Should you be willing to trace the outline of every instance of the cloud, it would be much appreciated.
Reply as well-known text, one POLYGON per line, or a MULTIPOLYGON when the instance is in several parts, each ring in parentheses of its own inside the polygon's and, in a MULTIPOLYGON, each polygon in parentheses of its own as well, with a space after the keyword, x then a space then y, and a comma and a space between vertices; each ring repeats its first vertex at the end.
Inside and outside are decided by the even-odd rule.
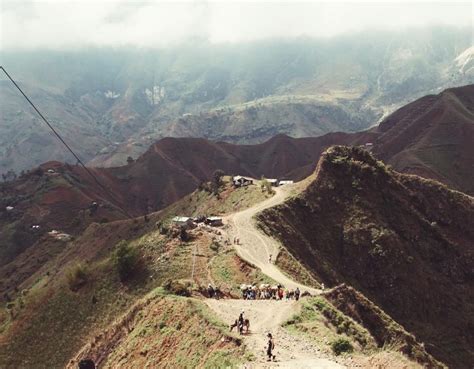
POLYGON ((238 42, 266 38, 307 36, 314 37, 325 37, 367 29, 403 30, 407 28, 438 24, 472 27, 472 2, 414 2, 404 1, 396 3, 390 2, 366 3, 355 1, 340 3, 329 2, 257 1, 217 1, 213 2, 195 1, 168 2, 160 1, 83 1, 79 2, 61 1, 34 1, 28 2, 3 0, 0 17, 1 28, 1 49, 24 48, 73 48, 79 46, 131 45, 152 47, 165 46, 192 38, 208 39, 212 42, 238 42))

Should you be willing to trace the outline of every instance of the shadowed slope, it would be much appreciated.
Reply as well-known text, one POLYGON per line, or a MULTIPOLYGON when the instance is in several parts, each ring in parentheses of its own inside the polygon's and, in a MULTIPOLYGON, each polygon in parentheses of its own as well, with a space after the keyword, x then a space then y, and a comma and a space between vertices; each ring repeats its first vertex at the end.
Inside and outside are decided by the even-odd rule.
POLYGON ((320 160, 316 179, 301 195, 275 208, 267 210, 258 217, 268 232, 277 236, 292 254, 328 286, 344 282, 353 285, 426 344, 427 350, 436 358, 456 368, 467 368, 474 361, 472 328, 474 324, 473 307, 474 289, 472 282, 474 229, 474 205, 472 197, 450 190, 436 182, 393 172, 366 152, 355 148, 336 147, 330 149, 320 160))

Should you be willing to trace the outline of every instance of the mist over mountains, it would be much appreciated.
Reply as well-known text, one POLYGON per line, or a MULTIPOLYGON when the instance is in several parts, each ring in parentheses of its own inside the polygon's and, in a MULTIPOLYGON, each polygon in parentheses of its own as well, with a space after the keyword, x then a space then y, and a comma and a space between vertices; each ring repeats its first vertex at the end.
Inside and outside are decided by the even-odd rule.
POLYGON ((474 369, 474 56, 472 3, 457 1, 442 2, 380 1, 214 1, 20 0, 0 3, 0 368, 82 368, 307 368, 474 369))
MULTIPOLYGON (((1 62, 82 158, 94 165, 114 166, 125 164, 127 156, 138 157, 156 140, 163 137, 200 137, 237 143, 260 143, 281 132, 295 137, 317 136, 336 131, 353 132, 365 129, 375 124, 390 112, 414 99, 430 93, 437 93, 446 87, 464 85, 474 82, 473 53, 468 29, 438 27, 412 33, 383 32, 378 34, 360 33, 319 40, 307 38, 258 41, 235 44, 211 44, 202 40, 162 49, 112 48, 59 51, 44 50, 2 52, 1 62)), ((0 84, 1 111, 0 118, 0 172, 25 170, 51 159, 75 163, 54 140, 50 133, 8 81, 2 80, 0 84)))

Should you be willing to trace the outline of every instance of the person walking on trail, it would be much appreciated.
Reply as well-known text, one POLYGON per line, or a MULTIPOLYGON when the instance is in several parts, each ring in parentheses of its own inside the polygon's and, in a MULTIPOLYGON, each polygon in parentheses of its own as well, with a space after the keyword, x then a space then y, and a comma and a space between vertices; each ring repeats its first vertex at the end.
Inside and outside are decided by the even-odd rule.
POLYGON ((268 357, 267 361, 275 361, 275 355, 273 355, 273 351, 275 346, 274 343, 273 338, 271 333, 268 333, 267 338, 268 336, 267 351, 267 357, 268 357))
POLYGON ((300 291, 298 287, 297 287, 295 291, 295 297, 296 301, 298 301, 300 296, 300 291))
POLYGON ((239 315, 238 320, 238 329, 240 334, 242 335, 243 333, 244 322, 245 320, 244 316, 244 312, 243 309, 239 315))
POLYGON ((283 298, 283 288, 279 288, 278 291, 278 296, 279 300, 282 300, 283 298))
POLYGON ((208 287, 208 292, 209 298, 213 298, 215 294, 215 291, 211 284, 209 282, 208 287))

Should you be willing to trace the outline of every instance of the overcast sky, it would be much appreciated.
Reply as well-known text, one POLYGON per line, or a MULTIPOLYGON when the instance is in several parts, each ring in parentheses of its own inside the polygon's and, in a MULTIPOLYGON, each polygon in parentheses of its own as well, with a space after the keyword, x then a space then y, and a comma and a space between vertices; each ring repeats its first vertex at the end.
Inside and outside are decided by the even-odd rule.
POLYGON ((474 14, 472 2, 451 1, 447 2, 413 2, 409 1, 389 2, 379 1, 375 3, 352 1, 342 3, 315 1, 298 2, 294 1, 183 1, 179 2, 147 1, 109 1, 105 0, 83 1, 42 1, 0 0, 2 5, 0 17, 1 27, 0 41, 2 49, 23 48, 60 48, 65 47, 113 45, 161 46, 168 45, 194 37, 204 38, 212 42, 238 42, 266 38, 303 36, 324 37, 365 29, 382 30, 404 30, 408 28, 435 25, 472 26, 474 14))

